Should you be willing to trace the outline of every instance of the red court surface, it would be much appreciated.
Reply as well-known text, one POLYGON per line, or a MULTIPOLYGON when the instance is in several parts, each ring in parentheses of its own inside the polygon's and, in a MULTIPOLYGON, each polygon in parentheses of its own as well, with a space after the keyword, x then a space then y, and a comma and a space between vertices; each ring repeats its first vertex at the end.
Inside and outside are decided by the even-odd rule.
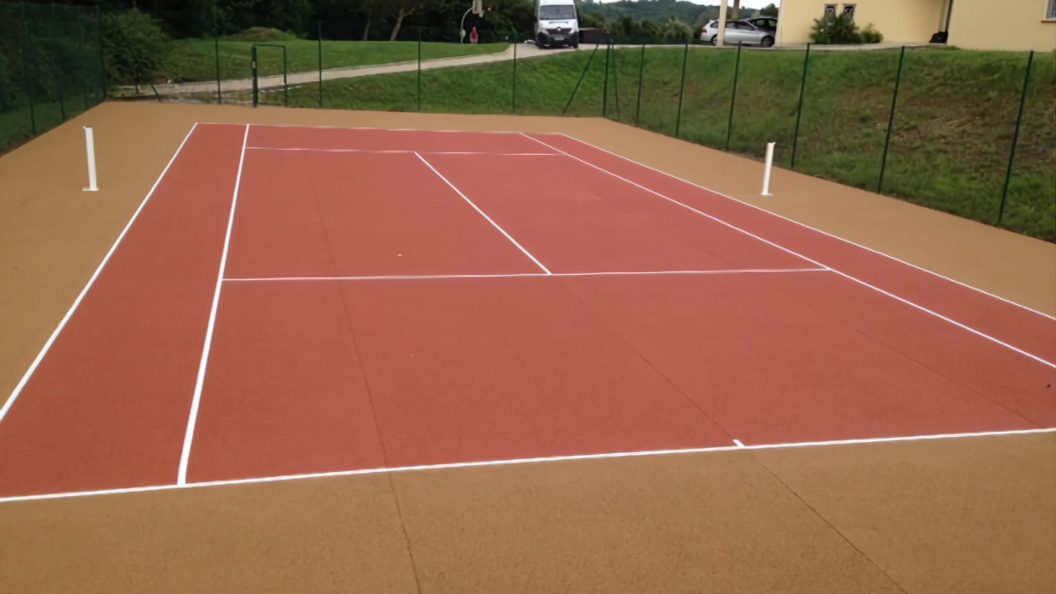
POLYGON ((0 413, 0 500, 262 480, 308 475, 674 451, 779 447, 998 432, 1052 431, 1056 423, 1056 322, 1046 316, 639 165, 563 135, 400 131, 199 124, 193 129, 133 220, 0 413))

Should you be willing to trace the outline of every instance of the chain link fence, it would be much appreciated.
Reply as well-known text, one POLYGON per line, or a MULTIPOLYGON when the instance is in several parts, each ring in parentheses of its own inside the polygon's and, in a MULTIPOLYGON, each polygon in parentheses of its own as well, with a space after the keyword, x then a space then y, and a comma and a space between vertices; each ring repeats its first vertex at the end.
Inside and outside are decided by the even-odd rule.
POLYGON ((106 96, 106 80, 103 62, 100 13, 92 7, 11 3, 2 3, 0 7, 0 152, 10 149, 54 127, 104 100, 106 96))
MULTIPOLYGON (((153 99, 275 106, 457 113, 601 116, 707 146, 762 159, 767 142, 777 142, 775 163, 787 168, 869 190, 1056 242, 1056 55, 925 48, 891 48, 849 51, 820 47, 794 49, 722 48, 663 40, 627 43, 603 31, 584 31, 578 51, 540 49, 531 42, 534 32, 481 28, 474 43, 455 26, 433 27, 402 26, 391 42, 392 30, 352 21, 304 23, 299 36, 254 28, 236 36, 171 41, 166 60, 151 85, 111 87, 111 95, 153 99)), ((0 4, 0 91, 0 150, 32 137, 106 98, 99 13, 80 7, 0 4)))

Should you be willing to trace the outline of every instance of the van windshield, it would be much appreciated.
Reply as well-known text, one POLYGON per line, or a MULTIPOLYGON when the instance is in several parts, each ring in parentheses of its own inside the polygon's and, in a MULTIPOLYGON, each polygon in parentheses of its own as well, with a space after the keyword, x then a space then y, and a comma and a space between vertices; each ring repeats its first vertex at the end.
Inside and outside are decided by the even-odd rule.
POLYGON ((575 19, 575 13, 574 6, 570 4, 568 5, 548 5, 540 6, 539 11, 539 20, 570 20, 575 19))

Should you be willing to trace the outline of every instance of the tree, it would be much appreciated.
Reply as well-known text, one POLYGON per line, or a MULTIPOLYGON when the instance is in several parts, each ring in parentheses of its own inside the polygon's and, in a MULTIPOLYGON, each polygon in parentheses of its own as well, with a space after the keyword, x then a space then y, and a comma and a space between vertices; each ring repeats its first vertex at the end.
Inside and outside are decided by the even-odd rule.
POLYGON ((398 37, 399 33, 405 19, 413 14, 420 7, 420 0, 398 0, 392 4, 395 4, 396 11, 396 19, 389 40, 394 42, 398 37))
POLYGON ((841 14, 835 17, 827 15, 815 20, 812 28, 811 41, 817 44, 857 44, 862 42, 857 26, 851 16, 847 14, 841 14))
POLYGON ((639 34, 642 38, 650 40, 657 40, 662 38, 661 28, 659 24, 654 21, 648 20, 639 21, 639 34))
POLYGON ((102 42, 106 60, 106 66, 110 79, 115 82, 124 83, 130 82, 136 85, 137 91, 140 84, 152 82, 155 74, 165 60, 167 48, 167 37, 160 25, 154 18, 137 9, 105 14, 102 19, 102 42))
POLYGON ((366 42, 369 38, 369 33, 373 19, 377 14, 382 14, 388 2, 387 0, 360 0, 360 8, 362 12, 364 20, 363 39, 366 42))
POLYGON ((759 12, 760 16, 777 17, 779 16, 779 8, 774 4, 772 3, 762 8, 759 12))
POLYGON ((662 24, 660 28, 660 33, 664 40, 672 41, 687 42, 693 35, 693 30, 690 26, 679 20, 674 18, 670 18, 662 24))

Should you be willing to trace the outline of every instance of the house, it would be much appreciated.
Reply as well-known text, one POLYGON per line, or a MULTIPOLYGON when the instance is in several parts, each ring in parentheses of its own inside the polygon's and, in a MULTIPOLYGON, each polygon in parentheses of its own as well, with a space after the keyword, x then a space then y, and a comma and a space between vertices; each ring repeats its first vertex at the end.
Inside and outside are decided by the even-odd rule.
POLYGON ((850 14, 860 26, 871 24, 883 34, 885 42, 898 44, 928 43, 936 32, 948 32, 947 44, 970 49, 1026 51, 1033 50, 1046 52, 1056 50, 1056 0, 1005 0, 999 3, 988 0, 856 0, 852 2, 828 2, 824 0, 782 0, 777 35, 777 45, 806 44, 809 40, 814 20, 825 14, 850 14))

